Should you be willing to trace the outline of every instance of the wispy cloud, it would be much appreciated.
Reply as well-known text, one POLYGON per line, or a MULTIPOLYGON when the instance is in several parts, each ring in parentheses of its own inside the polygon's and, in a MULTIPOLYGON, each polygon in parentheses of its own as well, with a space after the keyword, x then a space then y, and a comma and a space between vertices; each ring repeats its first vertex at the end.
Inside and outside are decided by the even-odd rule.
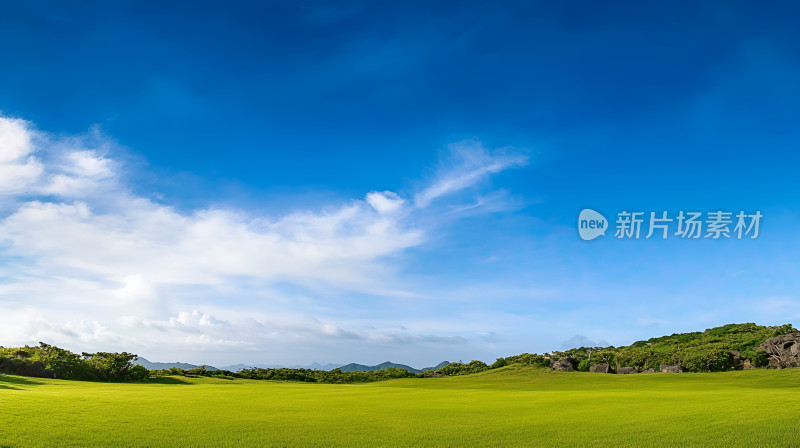
POLYGON ((415 196, 414 202, 416 207, 428 207, 434 200, 463 190, 472 186, 491 175, 511 168, 525 166, 528 162, 527 157, 513 151, 509 148, 504 148, 492 151, 484 147, 481 142, 469 140, 450 145, 450 150, 447 159, 443 161, 432 183, 415 196))

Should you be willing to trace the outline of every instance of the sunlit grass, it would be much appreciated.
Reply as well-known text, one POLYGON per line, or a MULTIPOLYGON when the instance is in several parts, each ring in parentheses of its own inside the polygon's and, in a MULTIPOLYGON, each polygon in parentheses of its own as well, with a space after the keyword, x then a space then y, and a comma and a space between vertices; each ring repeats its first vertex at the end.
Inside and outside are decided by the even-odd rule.
POLYGON ((409 379, 357 385, 304 384, 197 378, 166 378, 163 383, 137 384, 92 383, 0 376, 0 446, 392 446, 800 446, 800 369, 779 371, 760 370, 722 373, 615 375, 555 372, 512 367, 476 375, 433 379, 409 379))

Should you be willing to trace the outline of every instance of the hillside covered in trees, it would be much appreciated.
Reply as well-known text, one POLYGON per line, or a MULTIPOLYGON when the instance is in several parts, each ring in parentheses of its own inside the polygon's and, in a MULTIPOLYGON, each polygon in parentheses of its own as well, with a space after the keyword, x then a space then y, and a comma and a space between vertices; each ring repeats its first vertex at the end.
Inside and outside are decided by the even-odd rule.
POLYGON ((543 354, 521 354, 498 359, 490 366, 478 360, 465 364, 453 363, 436 371, 441 374, 452 375, 475 373, 511 365, 530 365, 548 367, 555 361, 563 359, 572 359, 576 364, 576 370, 587 371, 595 364, 607 364, 613 369, 629 367, 639 372, 651 369, 657 371, 661 365, 670 365, 681 366, 683 371, 694 372, 725 371, 743 368, 768 367, 768 357, 766 351, 758 347, 768 339, 798 331, 790 324, 775 326, 760 326, 753 323, 730 324, 697 332, 675 334, 635 342, 629 346, 615 347, 583 347, 543 354))
POLYGON ((579 361, 577 370, 588 371, 591 365, 603 363, 619 368, 627 366, 634 367, 641 371, 648 369, 658 370, 660 365, 680 365, 687 371, 693 372, 733 370, 744 366, 757 367, 764 367, 768 365, 767 352, 757 347, 768 339, 797 331, 791 324, 771 327, 757 325, 753 323, 731 324, 713 328, 700 332, 683 333, 653 338, 623 347, 588 348, 584 347, 553 353, 556 358, 573 357, 579 361))

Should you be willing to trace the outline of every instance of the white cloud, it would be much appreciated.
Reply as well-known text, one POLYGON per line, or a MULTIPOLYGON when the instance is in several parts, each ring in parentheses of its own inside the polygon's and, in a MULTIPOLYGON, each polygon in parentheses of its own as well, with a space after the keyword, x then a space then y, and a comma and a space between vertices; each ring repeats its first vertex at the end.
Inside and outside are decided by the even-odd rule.
POLYGON ((367 194, 366 199, 367 201, 377 212, 382 214, 394 212, 398 210, 404 205, 405 201, 395 193, 390 191, 384 191, 382 192, 371 192, 367 194))
POLYGON ((43 168, 41 163, 32 155, 33 149, 33 133, 29 128, 28 123, 22 120, 4 118, 0 117, 0 194, 11 194, 25 192, 30 186, 42 174, 43 168))
POLYGON ((0 152, 0 163, 4 163, 15 162, 26 157, 33 151, 32 136, 28 123, 20 119, 2 118, 0 121, 0 148, 3 148, 0 152))
POLYGON ((77 269, 118 283, 133 275, 158 283, 215 284, 230 276, 246 276, 273 280, 324 281, 354 288, 371 282, 368 277, 376 271, 368 264, 373 260, 419 244, 424 238, 420 231, 383 218, 362 203, 349 204, 330 212, 304 212, 292 214, 275 221, 218 210, 201 210, 185 216, 170 208, 135 198, 121 198, 117 208, 108 212, 98 212, 85 202, 60 203, 29 201, 0 223, 0 232, 7 241, 8 252, 37 259, 40 267, 53 271, 77 269))
POLYGON ((60 323, 54 323, 43 318, 39 317, 27 322, 24 333, 29 336, 31 340, 42 341, 51 341, 55 340, 66 341, 70 341, 74 343, 80 343, 84 346, 98 345, 99 344, 106 346, 119 346, 122 341, 120 337, 98 321, 85 320, 71 321, 60 323))
POLYGON ((274 303, 288 303, 285 315, 276 321, 261 313, 257 304, 242 302, 277 284, 289 284, 342 295, 357 293, 396 297, 419 297, 396 276, 391 260, 410 248, 425 244, 431 220, 414 220, 415 209, 430 206, 433 200, 469 187, 490 174, 526 163, 523 157, 487 150, 475 142, 453 146, 454 161, 414 198, 413 207, 399 193, 374 190, 362 198, 316 210, 298 210, 273 218, 251 213, 211 208, 183 211, 150 200, 122 184, 124 166, 113 159, 97 133, 85 139, 58 140, 36 131, 25 121, 0 117, 0 192, 8 195, 0 219, 0 304, 6 310, 0 318, 0 341, 6 344, 42 341, 77 345, 84 350, 170 347, 176 350, 256 349, 271 341, 347 340, 365 344, 463 344, 467 340, 457 335, 435 335, 424 331, 366 330, 309 317, 299 298, 283 296, 274 303), (250 320, 233 312, 235 324, 198 311, 189 312, 198 302, 260 316, 250 320), (238 290, 234 297, 226 297, 225 291, 238 290))
POLYGON ((107 158, 92 150, 77 150, 66 153, 58 165, 51 167, 61 171, 52 173, 47 184, 41 186, 40 192, 43 194, 77 198, 81 198, 95 194, 99 191, 112 189, 115 185, 113 163, 107 158))

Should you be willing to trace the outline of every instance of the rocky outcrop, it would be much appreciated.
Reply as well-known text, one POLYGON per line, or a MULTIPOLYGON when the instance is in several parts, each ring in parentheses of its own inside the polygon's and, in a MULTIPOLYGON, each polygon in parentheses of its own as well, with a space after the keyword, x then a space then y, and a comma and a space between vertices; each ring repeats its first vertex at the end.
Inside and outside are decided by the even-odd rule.
POLYGON ((794 367, 800 367, 800 332, 793 332, 765 340, 758 348, 766 351, 768 358, 768 368, 773 368, 778 369, 794 367))
POLYGON ((638 373, 637 369, 634 367, 621 367, 616 369, 616 373, 619 374, 633 374, 638 373))
POLYGON ((727 350, 726 353, 731 360, 732 363, 735 370, 742 370, 743 368, 744 361, 741 356, 741 352, 734 350, 727 350))
POLYGON ((664 364, 660 365, 660 372, 667 373, 681 373, 685 370, 683 366, 679 365, 662 365, 664 364))
POLYGON ((742 368, 743 370, 754 369, 756 368, 756 366, 751 360, 747 359, 745 359, 742 364, 742 368))
POLYGON ((590 367, 589 371, 595 373, 614 373, 609 364, 595 364, 590 367))
POLYGON ((551 369, 553 370, 568 371, 572 371, 576 369, 578 363, 576 359, 571 357, 568 357, 551 363, 551 369))
POLYGON ((649 369, 646 369, 640 372, 643 373, 655 373, 657 372, 653 369, 651 368, 647 368, 649 369))

